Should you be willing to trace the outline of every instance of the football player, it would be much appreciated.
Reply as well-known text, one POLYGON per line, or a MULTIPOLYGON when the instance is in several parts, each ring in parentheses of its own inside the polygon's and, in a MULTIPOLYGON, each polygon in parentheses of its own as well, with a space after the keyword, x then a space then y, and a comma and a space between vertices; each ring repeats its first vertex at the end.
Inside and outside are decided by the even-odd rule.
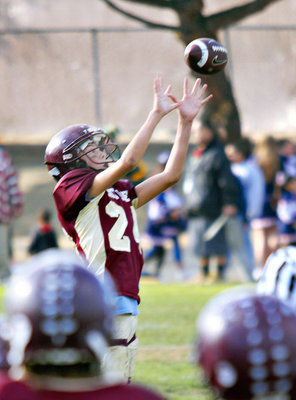
POLYGON ((25 263, 13 275, 8 287, 6 299, 7 310, 10 316, 11 335, 9 343, 10 347, 8 356, 11 376, 20 379, 19 383, 8 384, 0 394, 0 399, 11 400, 125 400, 129 399, 154 400, 163 399, 158 394, 141 386, 121 384, 109 386, 102 370, 102 362, 112 338, 113 323, 112 318, 113 311, 111 306, 113 294, 108 285, 101 283, 86 267, 79 257, 70 251, 64 250, 47 250, 35 256, 25 263))
POLYGON ((227 290, 214 297, 202 310, 197 321, 197 359, 207 381, 216 394, 226 400, 276 399, 283 400, 296 400, 296 316, 292 309, 281 301, 273 296, 258 295, 254 290, 239 288, 227 290))
POLYGON ((88 260, 89 268, 96 275, 101 275, 106 268, 114 279, 119 295, 117 301, 115 325, 115 333, 118 345, 112 347, 105 368, 117 370, 119 380, 126 382, 131 379, 135 366, 137 347, 136 331, 139 299, 139 282, 143 261, 135 209, 143 205, 179 180, 187 152, 192 122, 203 105, 209 101, 212 95, 205 97, 206 85, 201 85, 201 80, 197 79, 191 92, 188 88, 188 81, 185 77, 182 101, 177 101, 171 93, 171 85, 164 91, 161 77, 156 77, 154 84, 154 101, 152 109, 143 125, 123 152, 119 159, 117 155, 118 147, 103 130, 87 125, 72 125, 58 132, 49 142, 45 152, 45 161, 51 174, 58 182, 53 193, 60 222, 65 231, 73 240, 79 252, 88 260), (126 180, 121 179, 138 165, 148 146, 154 129, 163 117, 178 108, 178 126, 174 144, 164 171, 145 180, 135 187, 126 180))

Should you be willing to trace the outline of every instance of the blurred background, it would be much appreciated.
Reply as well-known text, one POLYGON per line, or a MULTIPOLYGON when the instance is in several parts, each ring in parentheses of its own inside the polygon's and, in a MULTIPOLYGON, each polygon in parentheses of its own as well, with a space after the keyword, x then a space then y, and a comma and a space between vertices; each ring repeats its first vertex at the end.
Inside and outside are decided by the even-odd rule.
MULTIPOLYGON (((139 22, 130 19, 107 7, 103 0, 61 0, 57 2, 44 0, 1 0, 0 5, 0 44, 1 48, 0 65, 1 80, 0 87, 0 103, 1 137, 4 142, 45 144, 53 133, 69 124, 83 122, 101 125, 115 123, 121 128, 123 141, 138 128, 146 116, 152 102, 152 81, 157 73, 163 74, 165 83, 174 83, 176 95, 180 95, 183 77, 190 72, 183 59, 184 46, 174 32, 157 29, 149 29, 139 22)), ((296 118, 296 87, 295 76, 296 54, 296 28, 295 23, 296 5, 294 0, 276 0, 268 7, 219 33, 219 39, 227 47, 230 58, 226 72, 230 77, 241 117, 242 131, 250 136, 267 133, 282 134, 295 134, 296 118)), ((177 25, 176 15, 168 9, 140 5, 121 0, 124 9, 131 9, 140 16, 164 24, 177 25)), ((207 15, 247 3, 247 0, 205 0, 203 14, 207 15)), ((166 141, 176 124, 175 116, 169 116, 158 129, 164 134, 156 137, 166 141)))
MULTIPOLYGON (((158 29, 151 29, 107 7, 103 0, 61 0, 57 2, 44 0, 1 0, 0 5, 0 99, 1 143, 11 155, 19 173, 21 188, 25 195, 24 212, 14 223, 15 259, 23 259, 28 242, 28 236, 36 221, 37 210, 41 207, 53 210, 53 222, 64 244, 64 240, 55 213, 51 195, 54 185, 43 164, 43 157, 46 144, 53 134, 67 125, 81 122, 102 126, 114 124, 119 127, 120 133, 117 138, 123 147, 145 119, 152 105, 153 92, 152 85, 153 79, 158 72, 164 77, 165 84, 172 83, 177 97, 181 94, 183 77, 187 75, 193 80, 183 58, 184 46, 175 32, 158 29)), ((294 137, 296 130, 296 81, 295 77, 296 55, 296 4, 294 0, 280 0, 263 10, 219 32, 219 39, 228 49, 230 59, 225 72, 230 81, 240 115, 242 133, 255 140, 268 134, 277 137, 294 137)), ((176 125, 176 115, 170 115, 161 122, 145 158, 148 168, 152 168, 156 154, 171 147, 176 125)), ((152 7, 121 1, 126 8, 156 22, 173 25, 177 23, 175 12, 166 9, 152 7)), ((247 3, 243 0, 206 0, 204 4, 204 16, 247 3)), ((140 228, 144 230, 146 213, 144 208, 140 213, 140 228)))

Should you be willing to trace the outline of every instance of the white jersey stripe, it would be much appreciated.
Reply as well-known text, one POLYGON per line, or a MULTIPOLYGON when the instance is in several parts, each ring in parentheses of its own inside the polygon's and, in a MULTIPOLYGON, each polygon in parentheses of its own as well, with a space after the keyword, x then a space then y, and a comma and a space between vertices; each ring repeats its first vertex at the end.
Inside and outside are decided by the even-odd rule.
POLYGON ((106 253, 104 243, 104 237, 98 210, 98 204, 101 198, 105 194, 103 193, 91 200, 89 204, 80 211, 76 220, 75 229, 79 238, 79 242, 81 247, 84 252, 86 257, 89 262, 88 269, 92 271, 96 275, 104 274, 106 259, 106 253), (95 236, 96 240, 92 240, 95 236))

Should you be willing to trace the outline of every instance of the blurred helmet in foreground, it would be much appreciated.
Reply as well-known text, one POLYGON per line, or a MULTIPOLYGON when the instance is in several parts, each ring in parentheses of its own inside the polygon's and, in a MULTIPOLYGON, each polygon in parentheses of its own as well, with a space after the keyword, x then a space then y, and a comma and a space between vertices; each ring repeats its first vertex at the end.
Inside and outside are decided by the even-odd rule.
POLYGON ((213 298, 203 309, 197 321, 198 338, 197 343, 197 358, 206 379, 211 387, 221 398, 229 400, 270 399, 296 399, 295 391, 296 375, 296 317, 290 307, 274 297, 257 295, 254 291, 238 288, 238 290, 228 290, 213 298))
POLYGON ((11 341, 10 360, 11 365, 16 367, 24 363, 28 369, 35 373, 47 375, 84 375, 88 376, 100 374, 101 361, 112 338, 113 323, 112 319, 114 310, 107 302, 107 297, 104 287, 95 276, 86 269, 84 263, 72 251, 58 250, 48 250, 39 254, 20 266, 12 276, 6 297, 7 309, 11 317, 12 335, 11 341))

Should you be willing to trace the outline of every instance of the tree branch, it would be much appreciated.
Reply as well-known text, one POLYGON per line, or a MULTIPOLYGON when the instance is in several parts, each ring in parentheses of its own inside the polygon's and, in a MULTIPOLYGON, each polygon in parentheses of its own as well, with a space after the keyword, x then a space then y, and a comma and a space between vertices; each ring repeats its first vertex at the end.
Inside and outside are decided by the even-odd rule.
POLYGON ((147 5, 154 7, 167 8, 174 10, 190 9, 195 8, 196 2, 197 4, 196 0, 124 0, 134 3, 142 4, 147 5))
MULTIPOLYGON (((132 19, 142 23, 151 28, 157 29, 164 29, 168 30, 179 31, 180 29, 179 27, 175 26, 168 25, 156 23, 153 22, 137 16, 131 13, 120 8, 109 0, 103 0, 109 7, 122 14, 132 19)), ((141 1, 140 1, 140 3, 145 3, 141 1)), ((150 1, 149 4, 151 4, 150 1)))
POLYGON ((280 0, 253 0, 253 1, 245 5, 233 8, 210 16, 206 18, 206 22, 209 29, 215 31, 220 29, 224 29, 229 26, 233 24, 237 23, 243 19, 260 11, 271 4, 276 2, 280 0))
POLYGON ((171 0, 124 0, 134 3, 138 3, 140 4, 163 8, 172 8, 171 0))

